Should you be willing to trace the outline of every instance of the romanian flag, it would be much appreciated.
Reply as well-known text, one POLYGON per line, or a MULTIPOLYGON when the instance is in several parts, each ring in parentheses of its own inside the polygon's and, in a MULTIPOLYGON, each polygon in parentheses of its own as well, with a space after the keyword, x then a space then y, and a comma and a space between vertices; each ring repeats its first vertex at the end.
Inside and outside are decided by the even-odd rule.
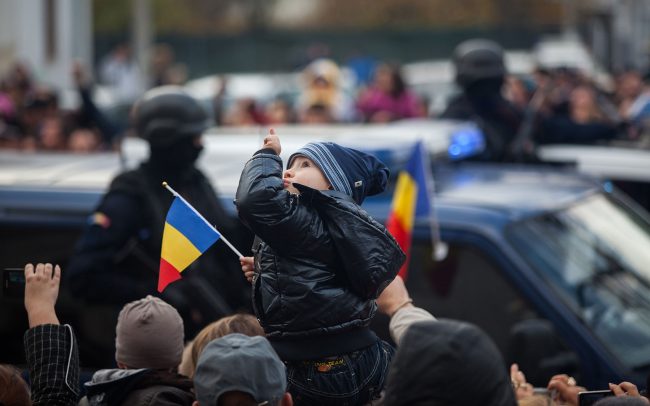
POLYGON ((181 196, 176 196, 168 212, 164 228, 159 273, 158 292, 162 292, 168 284, 181 278, 181 273, 205 251, 221 237, 218 231, 213 227, 190 205, 181 196))
POLYGON ((398 274, 406 281, 407 272, 410 256, 411 240, 415 219, 419 217, 426 217, 431 219, 431 199, 433 187, 431 177, 429 161, 421 141, 417 141, 405 168, 399 174, 393 197, 390 213, 386 225, 387 229, 391 233, 407 256, 406 260, 398 274))

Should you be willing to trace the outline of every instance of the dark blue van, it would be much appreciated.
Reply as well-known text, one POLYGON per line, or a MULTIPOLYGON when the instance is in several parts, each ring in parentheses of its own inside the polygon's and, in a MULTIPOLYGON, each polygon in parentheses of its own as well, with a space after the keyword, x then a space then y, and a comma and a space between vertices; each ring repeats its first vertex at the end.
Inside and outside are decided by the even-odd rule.
MULTIPOLYGON (((416 304, 439 317, 461 319, 478 324, 492 337, 508 362, 517 360, 533 384, 543 387, 552 373, 569 372, 583 385, 594 389, 606 387, 606 383, 630 380, 643 386, 650 367, 650 221, 647 212, 609 186, 569 170, 540 167, 459 163, 446 163, 433 166, 436 193, 433 204, 441 242, 434 241, 429 219, 416 220, 407 285, 416 304), (441 260, 433 260, 435 244, 444 244, 446 255, 441 260)), ((40 155, 0 154, 0 256, 3 267, 19 267, 31 261, 66 263, 90 214, 113 176, 146 154, 146 148, 136 141, 129 141, 124 157, 114 153, 80 156, 61 154, 40 155)), ((355 145, 376 136, 373 145, 381 150, 397 171, 408 153, 404 146, 414 139, 434 136, 421 129, 408 135, 402 127, 397 136, 383 128, 370 126, 341 128, 277 129, 287 153, 313 139, 326 139, 355 145), (397 145, 392 153, 386 154, 388 145, 397 145)), ((261 142, 262 135, 221 130, 219 134, 208 135, 201 164, 230 208, 240 169, 261 142)), ((22 335, 27 326, 21 298, 0 296, 0 362, 22 363, 22 335)), ((366 200, 364 207, 381 222, 390 211, 391 191, 366 200)), ((377 319, 377 330, 385 329, 385 320, 377 319)), ((83 320, 72 313, 69 320, 83 320)))

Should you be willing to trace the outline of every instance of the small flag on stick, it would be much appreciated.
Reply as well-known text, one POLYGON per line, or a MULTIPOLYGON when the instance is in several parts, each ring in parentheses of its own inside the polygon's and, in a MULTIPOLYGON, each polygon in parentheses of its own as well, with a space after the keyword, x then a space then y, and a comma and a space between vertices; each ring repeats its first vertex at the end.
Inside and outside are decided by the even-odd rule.
POLYGON ((243 256, 218 231, 214 226, 210 225, 202 215, 164 181, 163 186, 169 190, 175 197, 167 214, 163 235, 158 285, 158 292, 162 292, 169 284, 181 278, 181 273, 219 239, 223 239, 238 257, 243 256))
POLYGON ((412 234, 416 218, 429 218, 432 230, 432 243, 438 241, 437 226, 432 212, 433 182, 430 171, 428 156, 421 141, 418 141, 414 146, 405 168, 399 173, 394 193, 390 212, 386 223, 386 228, 393 236, 407 255, 407 259, 398 273, 406 281, 408 265, 410 260, 410 253, 412 234))

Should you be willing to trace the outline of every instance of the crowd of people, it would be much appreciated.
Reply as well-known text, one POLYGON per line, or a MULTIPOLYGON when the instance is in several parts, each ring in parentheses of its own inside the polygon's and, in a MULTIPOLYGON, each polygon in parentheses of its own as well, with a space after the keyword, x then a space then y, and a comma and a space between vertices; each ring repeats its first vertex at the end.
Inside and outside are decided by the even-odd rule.
MULTIPOLYGON (((431 96, 409 85, 398 64, 372 61, 370 79, 361 80, 368 68, 356 74, 355 65, 343 66, 331 59, 320 57, 302 68, 299 85, 295 89, 271 98, 267 95, 236 98, 228 94, 228 79, 224 76, 212 100, 214 124, 230 126, 263 126, 292 123, 313 124, 342 123, 383 123, 396 120, 421 117, 480 120, 489 132, 508 132, 511 139, 532 128, 536 142, 589 142, 620 137, 633 139, 648 131, 650 111, 650 76, 634 69, 614 73, 609 83, 570 67, 539 68, 528 74, 511 75, 507 73, 501 47, 490 41, 468 42, 458 46, 453 58, 459 92, 465 96, 466 101, 450 100, 443 112, 434 112, 429 105, 431 96), (484 56, 491 52, 497 56, 483 64, 472 56, 478 50, 484 56), (344 72, 352 72, 352 79, 344 78, 344 72)), ((115 119, 115 114, 106 114, 93 103, 90 77, 77 67, 73 73, 82 104, 75 111, 61 110, 56 89, 39 83, 26 65, 18 63, 0 81, 0 147, 30 150, 67 150, 83 152, 113 148, 118 137, 124 135, 124 119, 115 119)), ((187 68, 174 60, 173 49, 161 43, 152 53, 149 84, 144 83, 140 68, 125 45, 120 45, 98 64, 97 81, 113 94, 118 110, 127 115, 130 106, 147 88, 167 84, 182 85, 187 79, 187 68)))
MULTIPOLYGON (((72 325, 61 324, 55 311, 62 271, 59 266, 38 263, 25 265, 25 302, 29 323, 24 338, 28 377, 14 366, 0 364, 0 404, 9 406, 44 405, 290 405, 296 404, 399 405, 482 405, 491 406, 578 405, 579 393, 585 391, 571 376, 553 375, 544 394, 537 393, 515 363, 508 371, 498 350, 489 337, 476 326, 454 320, 439 320, 424 310, 413 305, 402 280, 398 275, 377 298, 378 311, 390 317, 390 333, 397 347, 387 374, 385 386, 377 387, 377 397, 361 403, 316 396, 306 403, 300 401, 300 392, 289 389, 296 377, 274 349, 257 318, 248 314, 233 314, 208 324, 190 341, 184 336, 183 321, 176 309, 159 298, 150 296, 128 303, 122 308, 116 325, 115 364, 96 371, 85 381, 80 377, 78 344, 72 325)), ((595 405, 648 405, 650 401, 630 382, 609 385, 610 394, 595 405)), ((311 373, 325 375, 336 366, 321 364, 311 373)))
MULTIPOLYGON (((365 198, 384 191, 390 171, 377 157, 335 143, 312 142, 291 154, 283 171, 280 138, 272 128, 242 170, 235 201, 238 221, 225 214, 212 187, 195 164, 202 150, 201 135, 207 126, 207 115, 198 102, 178 87, 166 86, 149 90, 135 101, 132 113, 134 132, 149 143, 150 156, 139 168, 117 175, 92 216, 66 268, 44 263, 25 265, 25 305, 29 326, 24 336, 26 374, 9 365, 0 365, 0 405, 396 405, 578 405, 579 393, 585 390, 569 375, 554 375, 541 395, 528 382, 516 363, 508 369, 494 342, 478 327, 461 321, 441 320, 413 304, 402 279, 397 274, 407 256, 389 232, 360 207, 365 198), (158 185, 170 179, 183 196, 220 229, 246 229, 238 246, 250 247, 251 254, 235 260, 223 244, 202 248, 203 255, 193 264, 185 264, 182 278, 156 294, 153 278, 159 270, 162 236, 170 232, 181 247, 177 253, 183 260, 198 248, 166 221, 165 213, 174 198, 158 185), (62 325, 54 309, 62 280, 76 307, 92 316, 62 325), (369 326, 378 311, 388 317, 392 342, 380 339, 369 326), (88 365, 94 355, 90 377, 80 372, 80 359, 88 365)), ((586 138, 619 124, 602 121, 615 112, 594 110, 599 98, 578 76, 570 72, 540 72, 536 90, 521 79, 506 87, 502 50, 492 42, 464 43, 455 52, 456 80, 462 91, 442 116, 476 119, 493 129, 489 159, 511 159, 512 146, 529 136, 544 141, 537 132, 549 127, 568 128, 586 138), (501 129, 526 125, 531 103, 542 122, 528 135, 498 139, 501 129), (548 88, 541 84, 544 79, 558 83, 548 88)), ((327 90, 336 65, 319 59, 314 91, 305 93, 298 104, 311 119, 385 121, 424 113, 420 103, 389 65, 377 68, 374 82, 355 100, 327 90)), ((611 398, 598 401, 600 406, 650 404, 633 383, 609 384, 611 398)), ((620 114, 637 114, 643 97, 632 75, 621 79, 620 114)), ((102 118, 90 101, 83 104, 99 145, 109 149, 113 138, 100 136, 102 118)), ((61 119, 55 103, 39 113, 39 120, 61 119)), ((81 71, 77 71, 80 93, 87 89, 81 71)))

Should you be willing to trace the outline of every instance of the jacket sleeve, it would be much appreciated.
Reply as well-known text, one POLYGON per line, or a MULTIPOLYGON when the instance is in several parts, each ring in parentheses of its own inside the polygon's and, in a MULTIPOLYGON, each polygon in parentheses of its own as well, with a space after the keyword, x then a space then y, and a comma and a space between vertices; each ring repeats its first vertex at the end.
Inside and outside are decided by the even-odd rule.
POLYGON ((356 205, 339 204, 331 200, 331 203, 323 205, 320 210, 328 229, 328 233, 339 256, 342 260, 341 266, 354 292, 365 300, 376 299, 387 285, 394 279, 406 258, 406 256, 396 241, 382 225, 370 217, 363 209, 356 205))
POLYGON ((43 324, 27 330, 24 336, 24 344, 31 385, 31 393, 33 405, 76 405, 79 397, 79 359, 76 339, 72 328, 68 325, 43 324))
POLYGON ((300 203, 301 196, 293 195, 284 189, 282 178, 282 161, 278 155, 267 153, 263 150, 251 158, 245 165, 240 178, 235 201, 239 217, 253 232, 276 251, 288 255, 297 251, 303 252, 313 250, 315 244, 323 244, 322 237, 324 233, 317 231, 325 229, 323 223, 317 212, 303 199, 300 203))

